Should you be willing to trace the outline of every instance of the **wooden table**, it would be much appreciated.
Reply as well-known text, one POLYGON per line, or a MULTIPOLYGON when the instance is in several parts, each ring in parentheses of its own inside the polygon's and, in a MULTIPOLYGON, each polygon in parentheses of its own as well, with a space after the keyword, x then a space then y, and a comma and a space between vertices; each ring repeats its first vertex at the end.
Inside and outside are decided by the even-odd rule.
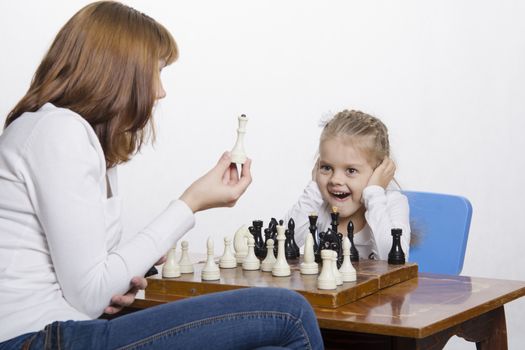
MULTIPOLYGON (((455 335, 477 343, 477 349, 507 349, 507 339, 504 308, 504 304, 525 295, 525 282, 471 277, 428 274, 420 274, 417 277, 381 290, 373 294, 348 304, 335 308, 314 307, 323 334, 326 349, 442 349, 451 336, 455 335)), ((152 298, 138 298, 127 312, 141 309, 167 302, 169 298, 158 297, 152 298)))

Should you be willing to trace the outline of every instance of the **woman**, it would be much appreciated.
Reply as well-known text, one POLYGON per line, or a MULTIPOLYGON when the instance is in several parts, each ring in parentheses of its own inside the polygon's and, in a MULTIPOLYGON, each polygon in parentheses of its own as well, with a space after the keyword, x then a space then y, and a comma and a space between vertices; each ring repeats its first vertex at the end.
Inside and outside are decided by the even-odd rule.
POLYGON ((223 155, 216 166, 193 184, 129 242, 119 245, 122 230, 116 173, 116 166, 129 160, 139 149, 148 135, 155 101, 166 96, 159 77, 162 68, 176 60, 178 53, 175 41, 167 30, 150 17, 117 2, 98 2, 86 6, 71 18, 59 32, 36 72, 28 92, 8 115, 0 142, 0 318, 0 349, 84 348, 89 349, 136 348, 204 348, 229 349, 274 346, 297 348, 322 348, 322 342, 315 317, 308 303, 297 293, 279 289, 259 288, 215 294, 168 304, 107 321, 96 319, 104 312, 114 312, 133 301, 136 291, 145 287, 144 273, 183 235, 194 226, 194 212, 221 206, 233 206, 251 182, 250 161, 245 162, 240 177, 227 152, 223 155))

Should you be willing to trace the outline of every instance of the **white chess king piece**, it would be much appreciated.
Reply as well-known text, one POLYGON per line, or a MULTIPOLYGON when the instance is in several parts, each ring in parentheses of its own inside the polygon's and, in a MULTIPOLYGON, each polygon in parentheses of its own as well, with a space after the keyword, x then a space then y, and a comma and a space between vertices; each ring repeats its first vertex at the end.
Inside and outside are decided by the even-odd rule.
POLYGON ((312 235, 308 234, 307 233, 304 251, 303 261, 300 266, 300 273, 305 275, 316 274, 319 272, 317 263, 315 262, 314 249, 314 244, 312 235))
POLYGON ((237 138, 236 142, 231 152, 231 159, 232 163, 240 164, 244 164, 247 158, 245 153, 244 146, 244 136, 246 132, 246 125, 248 118, 243 114, 238 117, 238 121, 237 138))
POLYGON ((356 281, 356 271, 351 263, 350 258, 350 246, 351 246, 349 238, 346 235, 343 239, 343 253, 344 259, 342 264, 339 270, 342 275, 343 282, 351 282, 356 281))
POLYGON ((247 243, 249 238, 252 237, 247 226, 243 224, 236 232, 234 236, 234 242, 235 256, 237 263, 241 264, 248 253, 248 247, 247 243))
POLYGON ((264 260, 262 261, 261 266, 261 270, 267 272, 271 272, 276 260, 274 253, 274 243, 273 239, 269 239, 266 241, 267 253, 267 254, 264 260))
POLYGON ((169 250, 167 257, 167 259, 162 268, 162 276, 166 278, 173 278, 180 277, 181 273, 180 268, 176 260, 176 250, 175 246, 169 250))
POLYGON ((248 254, 245 258, 242 264, 243 271, 244 270, 258 270, 260 267, 260 262, 258 258, 256 256, 254 251, 255 241, 253 237, 248 238, 248 254))
POLYGON ((220 268, 235 268, 237 265, 236 259, 232 251, 232 242, 231 238, 225 236, 224 241, 224 252, 222 256, 219 261, 219 264, 220 268))
POLYGON ((276 261, 272 269, 272 275, 278 277, 291 276, 291 271, 286 259, 285 254, 285 242, 286 238, 285 233, 285 228, 281 225, 277 225, 277 236, 276 238, 278 242, 278 252, 276 261))
POLYGON ((181 273, 186 274, 192 273, 194 272, 194 268, 192 263, 189 257, 188 250, 188 242, 186 241, 182 241, 181 244, 181 251, 182 249, 181 257, 179 261, 179 264, 181 273))
POLYGON ((322 267, 321 272, 318 278, 317 283, 318 289, 328 290, 332 290, 337 288, 336 280, 333 272, 332 261, 332 250, 325 249, 321 251, 322 267))
POLYGON ((332 256, 332 260, 333 264, 332 264, 334 276, 335 276, 336 284, 337 285, 343 285, 343 280, 342 275, 339 271, 337 267, 337 261, 338 255, 336 251, 333 251, 332 256))
POLYGON ((201 275, 202 280, 220 280, 220 271, 217 265, 214 260, 214 248, 212 240, 210 236, 207 241, 207 260, 205 265, 203 268, 201 275))

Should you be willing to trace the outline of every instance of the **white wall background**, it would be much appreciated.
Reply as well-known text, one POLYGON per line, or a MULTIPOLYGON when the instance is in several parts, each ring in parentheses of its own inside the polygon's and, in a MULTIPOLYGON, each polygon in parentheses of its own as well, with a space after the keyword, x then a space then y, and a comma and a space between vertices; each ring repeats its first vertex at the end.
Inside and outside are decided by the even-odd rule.
MULTIPOLYGON (((140 229, 173 198, 177 198, 191 182, 210 168, 224 150, 231 149, 235 140, 238 114, 245 113, 250 117, 245 147, 253 161, 254 182, 234 209, 216 209, 197 214, 198 225, 186 236, 193 251, 205 251, 205 238, 213 234, 219 247, 222 236, 232 235, 239 226, 252 220, 281 216, 301 192, 308 180, 320 130, 317 125, 321 116, 347 108, 359 109, 380 117, 389 126, 394 157, 398 165, 397 177, 404 188, 464 195, 472 201, 474 212, 463 275, 525 280, 524 180, 525 118, 525 2, 517 0, 375 1, 160 1, 134 0, 127 3, 155 18, 169 29, 179 43, 181 53, 179 62, 164 70, 163 79, 168 95, 157 107, 158 140, 154 147, 148 147, 130 163, 120 169, 121 191, 124 195, 127 236, 140 229)), ((0 2, 0 75, 1 79, 0 122, 24 93, 37 66, 56 33, 69 17, 88 2, 79 0, 30 1, 0 2)), ((506 305, 510 349, 525 349, 525 298, 506 305)), ((474 346, 456 338, 447 345, 446 349, 470 349, 474 346)))

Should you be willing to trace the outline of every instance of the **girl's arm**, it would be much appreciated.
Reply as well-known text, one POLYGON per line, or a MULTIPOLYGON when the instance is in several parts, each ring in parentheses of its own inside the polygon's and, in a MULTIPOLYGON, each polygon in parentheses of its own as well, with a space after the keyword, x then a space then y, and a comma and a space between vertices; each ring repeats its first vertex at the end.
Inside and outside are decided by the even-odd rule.
POLYGON ((284 218, 284 226, 287 227, 288 219, 293 218, 295 222, 295 241, 300 248, 304 245, 306 234, 309 234, 309 221, 308 216, 313 213, 316 213, 320 217, 323 204, 324 204, 317 183, 314 181, 310 181, 298 200, 290 210, 286 214, 284 218))

